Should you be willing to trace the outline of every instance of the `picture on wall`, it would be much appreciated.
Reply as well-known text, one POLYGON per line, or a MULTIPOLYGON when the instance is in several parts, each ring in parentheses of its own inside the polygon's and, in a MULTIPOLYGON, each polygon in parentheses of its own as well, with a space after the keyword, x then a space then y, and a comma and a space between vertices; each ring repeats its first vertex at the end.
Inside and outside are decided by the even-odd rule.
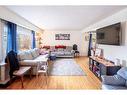
POLYGON ((55 40, 70 40, 70 34, 55 34, 55 40))

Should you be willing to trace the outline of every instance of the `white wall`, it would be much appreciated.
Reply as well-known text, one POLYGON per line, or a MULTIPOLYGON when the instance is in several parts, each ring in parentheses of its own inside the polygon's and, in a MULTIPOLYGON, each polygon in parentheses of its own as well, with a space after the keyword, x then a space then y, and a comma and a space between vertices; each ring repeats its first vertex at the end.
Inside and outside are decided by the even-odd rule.
POLYGON ((78 45, 78 49, 79 49, 81 55, 83 55, 83 51, 82 53, 83 49, 81 46, 82 44, 82 35, 80 31, 44 31, 43 34, 43 45, 50 45, 51 46, 60 45, 73 46, 73 44, 77 44, 78 45), (70 34, 70 40, 55 40, 55 34, 61 34, 59 33, 64 34, 70 34))
POLYGON ((42 32, 43 32, 42 29, 39 28, 28 21, 26 20, 22 17, 18 15, 6 8, 2 6, 0 6, 0 18, 11 22, 16 23, 16 24, 27 28, 31 30, 42 32))
POLYGON ((89 36, 89 33, 82 33, 81 40, 81 48, 82 54, 83 56, 87 56, 88 54, 88 47, 89 41, 87 40, 86 42, 85 37, 85 36, 89 36))
POLYGON ((98 22, 86 28, 82 31, 82 33, 85 32, 92 31, 98 29, 98 28, 113 24, 118 22, 122 22, 122 45, 120 46, 104 45, 99 45, 99 48, 102 48, 104 51, 104 57, 110 59, 114 61, 116 60, 116 58, 120 59, 121 64, 126 65, 127 67, 127 9, 125 9, 109 17, 105 18, 105 19, 98 22))

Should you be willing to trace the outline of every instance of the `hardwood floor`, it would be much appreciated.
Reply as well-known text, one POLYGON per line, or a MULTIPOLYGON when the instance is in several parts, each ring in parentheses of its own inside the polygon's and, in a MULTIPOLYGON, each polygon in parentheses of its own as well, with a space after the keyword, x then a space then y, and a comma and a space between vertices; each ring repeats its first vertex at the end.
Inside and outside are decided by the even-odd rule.
MULTIPOLYGON (((88 76, 49 76, 47 80, 47 84, 46 85, 45 77, 42 75, 41 75, 37 78, 36 76, 32 76, 32 78, 31 80, 28 76, 24 77, 24 89, 58 89, 62 90, 63 89, 69 90, 73 89, 71 90, 80 89, 100 89, 101 87, 101 83, 99 79, 89 70, 88 65, 88 58, 86 57, 78 57, 80 58, 75 58, 76 61, 81 67, 87 75, 88 76)), ((17 79, 12 83, 12 84, 7 87, 7 89, 21 89, 21 81, 17 79)))

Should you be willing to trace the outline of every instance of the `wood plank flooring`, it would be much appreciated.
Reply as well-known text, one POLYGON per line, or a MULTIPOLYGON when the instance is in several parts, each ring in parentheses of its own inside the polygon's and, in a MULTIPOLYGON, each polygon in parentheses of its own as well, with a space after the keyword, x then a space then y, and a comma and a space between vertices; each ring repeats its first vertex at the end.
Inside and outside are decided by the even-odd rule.
MULTIPOLYGON (((32 78, 31 80, 28 76, 24 77, 24 89, 50 89, 50 90, 52 89, 57 90, 55 89, 65 90, 63 89, 67 90, 71 90, 86 89, 100 89, 101 87, 101 83, 99 79, 89 70, 88 65, 88 57, 78 57, 80 58, 75 58, 76 61, 81 67, 87 75, 88 76, 49 76, 47 80, 47 84, 46 85, 45 77, 42 75, 41 75, 37 78, 36 76, 32 76, 32 78)), ((7 89, 21 89, 21 81, 18 79, 16 79, 12 84, 7 87, 7 89)))

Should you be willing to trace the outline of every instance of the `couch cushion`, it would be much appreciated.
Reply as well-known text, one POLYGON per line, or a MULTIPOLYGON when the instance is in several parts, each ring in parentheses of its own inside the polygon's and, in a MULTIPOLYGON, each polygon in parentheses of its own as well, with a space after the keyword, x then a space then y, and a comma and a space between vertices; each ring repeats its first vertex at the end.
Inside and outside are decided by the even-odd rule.
POLYGON ((37 48, 35 48, 36 54, 37 56, 41 55, 38 53, 41 51, 37 48))
POLYGON ((40 54, 41 55, 49 54, 50 51, 48 50, 42 49, 41 48, 39 52, 40 54))
POLYGON ((56 55, 59 56, 63 56, 64 54, 64 52, 62 51, 56 52, 56 55))
POLYGON ((122 67, 117 73, 117 75, 119 75, 125 79, 127 80, 127 67, 122 67))
POLYGON ((57 52, 63 52, 65 50, 63 48, 59 48, 58 47, 57 52))
POLYGON ((123 86, 119 86, 107 85, 103 84, 102 87, 103 90, 118 90, 127 89, 127 87, 123 86))
POLYGON ((127 79, 125 85, 127 88, 127 79))
POLYGON ((26 59, 26 55, 25 52, 20 52, 18 55, 19 62, 20 61, 25 60, 26 59))
POLYGON ((66 50, 69 51, 73 50, 73 47, 72 46, 68 46, 67 45, 66 50))
POLYGON ((35 48, 36 49, 31 50, 31 53, 33 57, 34 58, 38 57, 40 54, 39 53, 39 49, 35 48))
POLYGON ((31 53, 34 59, 35 57, 36 59, 37 55, 35 49, 33 49, 32 51, 31 49, 31 53))
POLYGON ((27 66, 37 66, 40 62, 40 60, 22 60, 24 61, 19 61, 20 65, 27 66))
POLYGON ((109 76, 103 75, 102 78, 102 83, 105 84, 109 85, 113 85, 116 86, 114 85, 119 86, 125 86, 126 80, 120 76, 119 75, 109 76))
POLYGON ((66 52, 68 51, 64 52, 64 54, 68 56, 72 55, 72 53, 70 52, 66 52))
POLYGON ((48 58, 48 54, 44 54, 46 55, 41 55, 34 59, 34 62, 36 60, 40 60, 40 61, 45 58, 48 58))
MULTIPOLYGON (((38 64, 39 63, 43 60, 41 59, 48 58, 48 54, 44 55, 41 55, 36 58, 32 60, 27 60, 27 59, 20 61, 19 60, 20 65, 24 65, 37 66, 38 64)), ((42 63, 41 62, 41 64, 42 64, 42 63)))
POLYGON ((29 50, 25 52, 26 56, 27 61, 28 60, 32 60, 33 58, 32 53, 31 55, 31 50, 29 50))

